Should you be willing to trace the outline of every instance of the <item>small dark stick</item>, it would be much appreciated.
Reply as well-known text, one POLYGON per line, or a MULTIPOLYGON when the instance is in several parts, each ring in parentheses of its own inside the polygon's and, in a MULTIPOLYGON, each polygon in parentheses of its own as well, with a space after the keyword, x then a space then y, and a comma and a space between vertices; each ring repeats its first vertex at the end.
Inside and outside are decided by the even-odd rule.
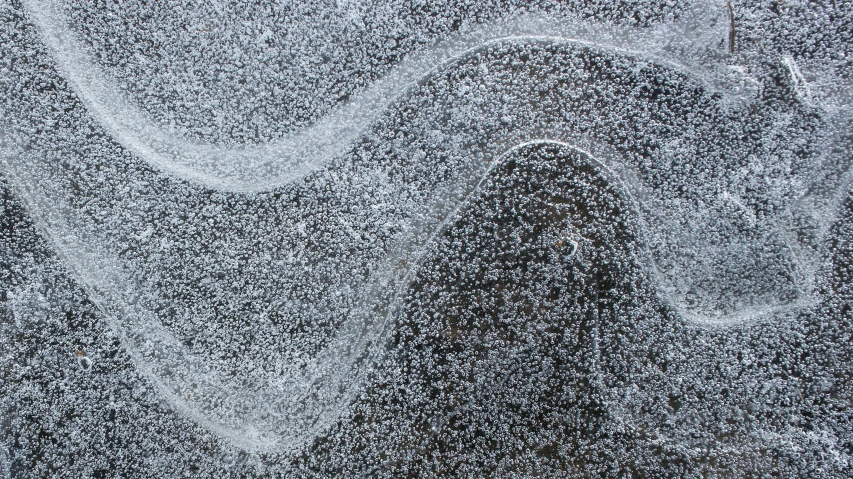
POLYGON ((730 53, 734 54, 735 48, 735 17, 731 1, 728 1, 727 4, 730 16, 730 24, 729 41, 730 53))

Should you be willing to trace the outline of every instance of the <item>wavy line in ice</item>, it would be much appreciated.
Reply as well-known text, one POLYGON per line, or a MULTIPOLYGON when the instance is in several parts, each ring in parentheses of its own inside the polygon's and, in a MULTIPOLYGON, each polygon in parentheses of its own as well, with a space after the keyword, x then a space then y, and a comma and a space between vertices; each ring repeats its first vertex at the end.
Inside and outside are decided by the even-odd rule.
MULTIPOLYGON (((23 159, 4 158, 12 181, 37 223, 43 229, 122 338, 135 363, 177 410, 242 448, 253 450, 290 450, 301 447, 336 420, 350 401, 367 371, 382 350, 403 293, 432 241, 444 230, 499 161, 470 163, 442 188, 436 188, 421 220, 408 222, 405 229, 389 247, 384 261, 373 273, 368 287, 359 296, 364 298, 330 344, 301 373, 292 373, 274 386, 250 377, 227 375, 191 353, 142 303, 138 289, 119 259, 107 246, 85 239, 73 222, 74 214, 57 205, 62 192, 54 192, 49 183, 39 180, 23 159), (398 268, 400 258, 413 258, 405 269, 398 268), (459 189, 466 191, 461 198, 450 193, 459 189)), ((574 24, 566 37, 536 35, 511 37, 506 43, 579 44, 622 54, 631 51, 618 45, 646 40, 633 46, 651 49, 645 53, 631 53, 636 58, 658 62, 688 73, 691 53, 715 42, 708 40, 727 33, 719 28, 704 30, 690 37, 700 45, 684 45, 684 25, 642 33, 603 32, 602 26, 574 24), (686 49, 674 56, 679 62, 663 59, 674 41, 686 49)), ((554 142, 589 151, 586 156, 599 159, 623 179, 631 177, 628 169, 622 172, 617 154, 609 161, 605 146, 589 144, 568 134, 545 135, 529 126, 501 138, 489 138, 490 144, 480 147, 473 141, 462 154, 465 158, 500 157, 507 151, 547 135, 554 142)), ((361 131, 393 100, 365 104, 372 113, 362 117, 354 110, 342 130, 341 145, 335 145, 327 129, 308 136, 307 143, 323 138, 337 154, 344 152, 361 131)), ((286 181, 286 160, 269 167, 280 174, 270 183, 251 172, 228 175, 218 187, 239 192, 260 191, 286 181)), ((556 22, 529 19, 517 20, 533 30, 538 23, 551 34, 556 22)), ((88 107, 103 115, 93 101, 81 94, 88 107)), ((442 58, 441 66, 456 58, 444 53, 432 58, 442 58)), ((387 80, 392 85, 408 85, 410 76, 405 79, 387 80)), ((691 77, 698 83, 704 82, 706 70, 691 77)), ((486 45, 501 42, 484 34, 486 45)), ((311 169, 329 159, 320 155, 311 169)), ((628 190, 639 191, 641 187, 629 181, 628 190)), ((340 111, 365 101, 367 94, 340 111)), ((106 103, 107 112, 120 111, 106 103)), ((431 72, 437 65, 422 70, 401 70, 431 72)), ((449 132, 463 138, 469 133, 449 132)), ((306 168, 306 162, 290 166, 306 168)), ((462 53, 473 51, 466 46, 462 53)), ((124 143, 127 138, 116 135, 124 143)))
POLYGON ((247 193, 269 190, 303 177, 346 151, 383 112, 420 80, 450 62, 473 53, 491 43, 513 38, 549 37, 643 56, 685 71, 694 67, 696 46, 713 47, 726 33, 725 22, 717 21, 722 9, 699 5, 685 13, 678 23, 647 29, 593 25, 587 23, 528 16, 488 25, 439 43, 433 47, 409 57, 350 101, 309 127, 262 145, 220 147, 187 139, 156 124, 135 104, 129 101, 97 63, 67 23, 56 0, 24 0, 30 16, 40 28, 43 40, 49 48, 62 73, 97 120, 119 143, 160 171, 217 190, 247 193), (687 45, 692 46, 690 55, 680 55, 687 45))
MULTIPOLYGON (((475 184, 468 186, 461 200, 447 202, 440 198, 426 208, 437 222, 410 223, 406 231, 389 249, 386 260, 374 271, 370 285, 361 294, 365 298, 328 347, 317 356, 300 376, 291 375, 273 386, 225 374, 189 351, 148 309, 139 306, 141 294, 111 252, 81 237, 47 196, 32 190, 25 176, 8 158, 2 158, 17 194, 24 201, 38 228, 52 241, 64 263, 70 267, 89 297, 103 312, 137 367, 178 412, 239 447, 251 451, 291 451, 306 444, 334 422, 350 403, 373 363, 381 353, 392 329, 390 325, 402 306, 402 298, 428 252, 429 246, 457 220, 460 213, 478 193, 483 183, 511 152, 531 145, 552 144, 579 152, 590 161, 624 194, 630 206, 637 205, 627 187, 622 186, 621 177, 592 154, 569 143, 553 139, 534 139, 493 150, 495 159, 481 171, 475 184), (407 258, 407 268, 399 269, 399 258, 407 258)), ((632 208, 638 219, 640 210, 632 208)))

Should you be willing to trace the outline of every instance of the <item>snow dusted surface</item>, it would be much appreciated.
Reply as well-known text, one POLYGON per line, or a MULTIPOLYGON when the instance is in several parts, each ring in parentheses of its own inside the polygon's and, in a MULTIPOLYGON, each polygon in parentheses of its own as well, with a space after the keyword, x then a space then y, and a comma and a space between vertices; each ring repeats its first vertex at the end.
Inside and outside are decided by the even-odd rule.
POLYGON ((849 477, 853 474, 853 208, 850 196, 853 4, 803 5, 792 2, 593 2, 583 5, 543 2, 329 2, 185 3, 4 0, 0 4, 0 171, 3 202, 0 254, 0 477, 253 477, 610 476, 703 477, 726 476, 849 477))

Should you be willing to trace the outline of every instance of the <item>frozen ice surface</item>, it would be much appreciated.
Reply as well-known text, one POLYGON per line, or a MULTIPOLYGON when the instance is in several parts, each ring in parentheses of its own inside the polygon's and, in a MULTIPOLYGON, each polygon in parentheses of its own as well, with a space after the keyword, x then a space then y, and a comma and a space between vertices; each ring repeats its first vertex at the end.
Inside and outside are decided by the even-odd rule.
POLYGON ((485 477, 714 477, 719 476, 850 477, 853 472, 853 203, 850 195, 853 5, 782 2, 373 2, 354 0, 331 2, 107 2, 4 0, 0 4, 0 169, 3 206, 0 251, 0 477, 485 477))

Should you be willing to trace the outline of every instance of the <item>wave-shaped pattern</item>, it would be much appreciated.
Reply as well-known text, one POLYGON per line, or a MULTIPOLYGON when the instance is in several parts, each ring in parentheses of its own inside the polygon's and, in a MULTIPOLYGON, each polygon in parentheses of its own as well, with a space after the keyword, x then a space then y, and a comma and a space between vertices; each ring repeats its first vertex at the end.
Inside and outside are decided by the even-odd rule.
MULTIPOLYGON (((436 242, 481 193, 483 183, 515 153, 539 145, 562 148, 596 167, 630 205, 637 232, 628 240, 618 228, 606 236, 597 225, 576 225, 578 253, 593 235, 600 246, 611 236, 616 248, 633 248, 650 281, 681 317, 701 325, 738 323, 795 312, 813 301, 824 231, 834 218, 835 198, 848 164, 831 123, 840 120, 809 100, 756 101, 786 94, 806 95, 803 76, 789 58, 777 64, 790 83, 758 80, 727 64, 725 10, 696 8, 674 23, 648 30, 528 17, 496 24, 440 44, 407 60, 349 103, 306 130, 267 145, 228 149, 192 142, 158 127, 118 92, 69 31, 52 1, 27 3, 59 70, 77 94, 60 100, 84 105, 92 117, 61 117, 60 109, 32 115, 37 123, 60 116, 55 133, 20 140, 11 126, 3 152, 5 171, 37 221, 122 338, 134 360, 176 409, 248 451, 291 450, 305 445, 339 418, 384 350, 408 287, 436 242)), ((609 217, 607 203, 591 196, 574 205, 593 217, 609 217)), ((17 95, 7 110, 38 111, 39 93, 17 95)))
POLYGON ((239 192, 257 192, 281 186, 320 168, 332 158, 342 155, 389 106, 425 77, 459 59, 474 55, 493 44, 507 41, 540 38, 594 45, 618 51, 634 52, 659 61, 696 61, 688 56, 677 56, 677 49, 684 46, 685 37, 691 42, 713 45, 724 33, 724 23, 716 21, 716 28, 705 25, 710 19, 695 12, 680 24, 654 30, 620 29, 613 27, 603 31, 588 25, 537 17, 527 17, 488 26, 443 42, 406 60, 351 101, 314 125, 280 140, 259 146, 217 147, 190 141, 153 123, 138 107, 127 101, 65 24, 58 5, 52 1, 32 1, 27 8, 36 21, 61 70, 98 121, 123 145, 153 166, 166 172, 215 189, 239 192))

